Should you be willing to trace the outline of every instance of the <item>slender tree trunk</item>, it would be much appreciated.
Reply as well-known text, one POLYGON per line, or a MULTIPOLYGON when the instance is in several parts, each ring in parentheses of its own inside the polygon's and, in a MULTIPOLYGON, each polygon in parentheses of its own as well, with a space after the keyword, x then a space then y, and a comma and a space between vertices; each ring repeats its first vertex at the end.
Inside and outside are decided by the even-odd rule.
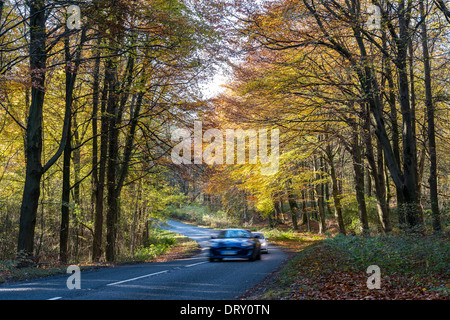
POLYGON ((384 228, 384 232, 387 233, 391 232, 392 230, 389 213, 390 213, 389 208, 389 204, 387 196, 386 183, 384 168, 385 168, 384 163, 383 152, 382 147, 379 141, 377 139, 377 181, 379 193, 378 196, 379 199, 378 204, 378 211, 381 216, 382 224, 384 228))
POLYGON ((382 154, 382 150, 379 141, 378 142, 379 149, 378 150, 378 160, 376 163, 375 159, 372 140, 371 133, 370 115, 368 107, 365 107, 363 128, 366 151, 366 156, 371 170, 370 171, 372 174, 375 187, 375 194, 377 201, 377 209, 380 225, 383 232, 390 232, 391 230, 389 221, 388 210, 386 200, 386 193, 384 180, 383 159, 382 154))
POLYGON ((26 171, 25 182, 20 213, 20 221, 18 243, 18 253, 28 256, 33 255, 35 225, 39 199, 40 195, 40 183, 43 173, 43 168, 41 163, 42 149, 42 134, 43 106, 45 94, 45 83, 47 54, 46 47, 46 21, 45 0, 35 0, 29 2, 30 18, 30 40, 29 44, 30 58, 31 82, 33 86, 31 90, 31 103, 28 116, 26 135, 26 171))
POLYGON ((405 202, 400 210, 404 211, 406 222, 410 231, 422 231, 420 230, 412 230, 417 228, 421 229, 422 225, 418 215, 417 192, 417 163, 413 116, 410 101, 410 96, 407 69, 407 51, 408 39, 410 35, 408 26, 410 18, 410 11, 409 4, 406 6, 405 0, 399 1, 398 15, 399 27, 399 35, 397 41, 398 54, 397 59, 398 76, 400 105, 402 114, 403 126, 403 193, 405 202))
POLYGON ((119 168, 119 131, 118 126, 122 120, 123 111, 129 95, 129 90, 133 80, 132 76, 134 67, 134 57, 132 53, 128 60, 123 85, 118 92, 117 68, 110 59, 107 63, 107 68, 110 73, 108 78, 109 82, 108 115, 112 116, 109 123, 108 140, 109 147, 108 152, 107 183, 107 202, 108 206, 106 218, 107 230, 106 259, 109 261, 114 261, 116 256, 116 247, 117 225, 119 217, 119 202, 121 191, 127 174, 132 151, 134 137, 140 112, 143 97, 144 93, 142 91, 138 96, 136 108, 131 116, 131 126, 126 138, 125 148, 123 156, 122 166, 119 168), (120 98, 120 105, 118 103, 120 98))
POLYGON ((433 229, 434 233, 440 233, 441 231, 440 215, 438 201, 437 170, 437 159, 435 135, 434 112, 431 81, 431 71, 427 31, 425 12, 423 0, 420 0, 420 14, 423 20, 421 26, 422 47, 423 49, 425 93, 425 102, 427 114, 427 124, 428 146, 430 157, 430 174, 429 178, 430 192, 430 199, 433 221, 433 229))
POLYGON ((83 230, 80 226, 79 220, 74 216, 81 214, 80 207, 81 209, 80 186, 80 182, 81 158, 81 154, 79 146, 81 142, 80 141, 79 137, 77 117, 77 113, 74 111, 73 118, 73 125, 74 129, 73 138, 72 140, 74 145, 72 149, 72 159, 74 171, 74 185, 70 188, 73 189, 73 200, 76 210, 73 210, 73 216, 76 218, 74 227, 75 233, 75 246, 73 254, 76 262, 78 262, 79 255, 80 241, 82 241, 83 235, 83 230))
POLYGON ((93 112, 92 117, 93 139, 92 162, 93 170, 92 174, 93 182, 93 197, 94 219, 94 229, 92 249, 92 261, 97 262, 100 260, 102 253, 103 219, 103 214, 105 170, 105 166, 107 155, 107 139, 108 118, 106 115, 106 103, 108 88, 108 86, 105 75, 101 100, 101 117, 100 150, 100 161, 98 161, 98 143, 97 134, 98 130, 97 126, 98 122, 98 117, 100 70, 100 48, 101 40, 99 37, 97 44, 94 72, 93 93, 93 112))
POLYGON ((292 191, 291 184, 290 180, 286 183, 287 191, 287 196, 290 209, 291 213, 291 217, 294 231, 295 230, 298 230, 297 211, 298 207, 297 203, 294 198, 294 195, 292 191))
POLYGON ((354 128, 353 135, 353 139, 351 151, 352 159, 353 159, 354 177, 356 194, 356 198, 358 206, 358 211, 361 231, 363 235, 368 234, 369 229, 366 204, 365 200, 364 187, 364 167, 362 159, 361 150, 362 146, 359 144, 359 136, 357 132, 356 128, 354 128))
POLYGON ((276 223, 280 223, 281 212, 280 203, 278 200, 274 200, 274 204, 275 212, 276 223))
MULTIPOLYGON (((326 203, 327 212, 328 214, 332 214, 333 211, 332 211, 330 203, 330 182, 327 178, 327 181, 324 185, 325 205, 326 203)), ((323 156, 322 159, 324 161, 323 165, 324 171, 326 174, 325 176, 330 176, 328 168, 328 164, 326 158, 326 156, 323 156)))
MULTIPOLYGON (((316 184, 315 189, 316 200, 318 207, 319 213, 318 218, 319 216, 319 233, 321 234, 325 233, 326 229, 326 227, 324 201, 325 196, 324 195, 324 185, 325 184, 321 183, 320 184, 316 184)), ((323 165, 322 161, 322 157, 320 157, 320 163, 316 156, 314 156, 314 160, 316 175, 316 179, 320 179, 321 180, 323 179, 323 175, 318 171, 322 171, 323 165)))
MULTIPOLYGON (((72 139, 72 111, 73 95, 81 54, 82 46, 85 40, 86 30, 83 30, 82 33, 79 47, 75 58, 75 62, 72 61, 72 57, 70 53, 70 48, 68 35, 65 39, 64 44, 66 66, 65 109, 68 115, 65 127, 67 135, 64 144, 63 169, 62 194, 61 217, 60 240, 60 261, 67 264, 68 258, 69 222, 70 202, 70 192, 71 188, 70 181, 70 163, 72 152, 72 147, 71 143, 72 139)), ((77 191, 75 199, 79 199, 79 191, 77 191)), ((79 190, 79 186, 77 183, 74 187, 79 190)), ((77 170, 75 167, 76 175, 78 175, 77 170)), ((80 153, 78 149, 76 153, 80 153)), ((76 127, 76 120, 74 117, 76 127)))
POLYGON ((302 221, 302 225, 307 225, 308 230, 309 232, 311 228, 310 223, 309 209, 308 208, 306 196, 306 191, 304 188, 301 192, 301 205, 302 221))
POLYGON ((91 199, 91 204, 93 220, 95 221, 95 211, 96 197, 98 185, 98 120, 99 93, 100 85, 100 49, 101 39, 97 33, 98 38, 97 45, 93 52, 94 57, 95 55, 95 60, 93 73, 92 112, 91 121, 92 119, 92 165, 91 184, 92 188, 91 199))
POLYGON ((304 225, 308 223, 308 218, 307 214, 308 208, 306 198, 306 192, 307 191, 303 190, 301 192, 301 206, 302 220, 301 224, 304 225))
POLYGON ((331 145, 327 143, 326 150, 326 159, 330 167, 330 175, 332 182, 332 193, 333 201, 335 209, 335 216, 337 220, 340 233, 345 235, 346 233, 345 227, 343 219, 341 203, 341 196, 339 192, 338 183, 334 162, 334 156, 332 152, 331 145))
POLYGON ((105 72, 103 90, 101 100, 101 117, 100 150, 100 160, 98 164, 98 184, 96 190, 95 217, 95 221, 93 243, 93 261, 99 261, 102 254, 103 230, 104 197, 105 189, 106 167, 108 150, 108 145, 109 115, 106 113, 109 88, 108 77, 108 71, 105 72))
POLYGON ((414 63, 414 53, 413 40, 411 35, 408 40, 408 56, 409 72, 410 94, 411 115, 412 123, 412 134, 416 148, 416 152, 414 152, 414 161, 416 164, 416 179, 417 209, 417 213, 422 225, 424 222, 424 216, 423 209, 421 203, 421 191, 419 175, 419 171, 417 149, 417 135, 416 124, 417 120, 416 115, 416 95, 415 86, 414 63))
MULTIPOLYGON (((389 59, 386 59, 386 63, 385 72, 388 83, 389 91, 389 96, 388 100, 390 108, 390 112, 389 115, 391 124, 392 146, 393 153, 396 164, 396 167, 401 168, 400 152, 399 141, 399 132, 397 120, 397 111, 396 104, 395 87, 390 64, 389 59)), ((403 207, 404 199, 401 187, 397 184, 395 184, 396 190, 397 208, 403 207)), ((405 225, 406 221, 402 210, 398 210, 398 218, 399 224, 401 228, 405 225)))
POLYGON ((109 117, 108 136, 108 150, 107 173, 107 206, 106 221, 107 225, 106 248, 106 257, 107 261, 115 261, 115 245, 118 214, 118 200, 116 192, 116 173, 118 158, 118 128, 116 128, 118 107, 117 102, 118 98, 117 91, 117 67, 110 58, 107 62, 106 69, 108 74, 107 79, 109 92, 107 106, 107 112, 109 117))
POLYGON ((281 194, 279 198, 279 203, 281 215, 281 223, 284 223, 285 219, 285 213, 284 206, 283 197, 281 194))
MULTIPOLYGON (((68 248, 69 232, 70 210, 70 175, 71 147, 71 140, 69 137, 64 150, 63 159, 63 179, 62 183, 61 212, 60 240, 60 261, 64 264, 68 262, 68 248)), ((69 131, 72 128, 69 121, 69 131)))

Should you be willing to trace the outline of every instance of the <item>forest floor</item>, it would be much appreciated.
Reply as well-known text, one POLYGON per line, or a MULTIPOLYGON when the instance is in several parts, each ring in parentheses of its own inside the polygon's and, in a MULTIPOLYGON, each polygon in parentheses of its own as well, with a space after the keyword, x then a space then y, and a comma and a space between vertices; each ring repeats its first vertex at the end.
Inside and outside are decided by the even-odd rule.
POLYGON ((437 237, 433 236, 425 236, 418 239, 396 236, 377 236, 365 238, 357 236, 341 236, 330 238, 321 238, 311 233, 301 231, 297 233, 281 232, 270 237, 270 242, 285 249, 291 256, 281 269, 269 276, 262 283, 245 294, 241 299, 283 300, 450 300, 450 260, 450 235, 437 237), (380 289, 369 289, 367 283, 370 274, 365 272, 370 264, 380 266, 381 280, 380 289))

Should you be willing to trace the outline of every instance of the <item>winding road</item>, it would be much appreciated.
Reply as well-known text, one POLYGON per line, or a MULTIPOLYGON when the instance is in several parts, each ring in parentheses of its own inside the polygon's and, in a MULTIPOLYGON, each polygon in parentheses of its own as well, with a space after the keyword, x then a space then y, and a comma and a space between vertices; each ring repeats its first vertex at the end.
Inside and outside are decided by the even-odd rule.
POLYGON ((246 260, 234 259, 225 260, 221 262, 209 262, 207 258, 207 251, 210 238, 217 230, 197 227, 170 220, 164 228, 184 235, 197 241, 202 249, 202 253, 193 257, 168 262, 146 263, 105 268, 80 272, 80 289, 68 289, 66 283, 70 274, 0 285, 0 300, 218 300, 234 300, 260 282, 286 259, 287 255, 275 247, 269 245, 269 254, 262 254, 261 260, 250 262, 246 260))

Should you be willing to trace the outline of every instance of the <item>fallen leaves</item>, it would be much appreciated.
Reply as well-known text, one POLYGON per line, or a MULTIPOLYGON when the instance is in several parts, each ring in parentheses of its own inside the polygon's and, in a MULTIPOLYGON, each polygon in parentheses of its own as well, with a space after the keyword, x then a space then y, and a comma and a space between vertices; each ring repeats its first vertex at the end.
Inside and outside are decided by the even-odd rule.
MULTIPOLYGON (((357 265, 349 263, 348 257, 342 252, 337 251, 322 243, 317 243, 313 245, 309 245, 293 258, 280 273, 276 275, 276 279, 266 283, 252 298, 261 299, 304 300, 439 300, 449 300, 450 287, 448 274, 420 272, 411 272, 405 273, 402 269, 388 271, 381 269, 381 289, 368 289, 367 280, 370 275, 366 273, 367 266, 357 265)), ((300 245, 296 246, 291 245, 290 248, 300 249, 300 245)))

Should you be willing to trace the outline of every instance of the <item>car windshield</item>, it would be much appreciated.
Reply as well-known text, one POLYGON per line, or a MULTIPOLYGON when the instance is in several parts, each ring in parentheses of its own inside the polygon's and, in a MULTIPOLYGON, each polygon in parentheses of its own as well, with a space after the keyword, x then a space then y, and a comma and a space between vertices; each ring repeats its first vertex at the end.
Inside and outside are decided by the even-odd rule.
POLYGON ((260 239, 264 239, 264 235, 261 233, 253 233, 256 238, 260 239))
POLYGON ((217 237, 218 238, 251 238, 251 234, 248 231, 244 230, 224 230, 220 231, 217 237))

